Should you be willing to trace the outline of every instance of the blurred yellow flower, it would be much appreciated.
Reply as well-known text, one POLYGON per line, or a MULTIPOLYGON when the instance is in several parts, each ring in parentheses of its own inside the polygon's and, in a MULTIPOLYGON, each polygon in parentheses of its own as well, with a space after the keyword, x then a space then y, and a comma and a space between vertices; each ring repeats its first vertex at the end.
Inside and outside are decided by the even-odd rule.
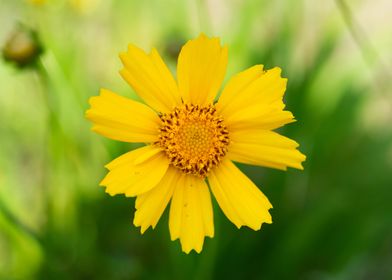
POLYGON ((120 73, 147 105, 120 96, 103 88, 100 95, 90 99, 91 108, 86 112, 87 118, 93 122, 93 131, 117 141, 147 143, 144 147, 128 152, 106 165, 109 172, 101 183, 110 195, 121 194, 136 198, 135 226, 140 226, 143 234, 150 226, 154 228, 170 200, 169 229, 172 240, 180 239, 183 251, 189 253, 193 248, 197 253, 202 250, 205 236, 214 237, 213 213, 210 194, 211 190, 223 212, 237 227, 246 226, 258 231, 263 223, 273 223, 269 211, 272 207, 266 196, 234 165, 233 161, 285 170, 289 167, 301 169, 305 156, 297 150, 298 144, 292 140, 271 131, 294 121, 292 113, 284 110, 283 96, 286 88, 287 79, 281 78, 281 71, 278 67, 265 71, 262 65, 256 65, 232 77, 224 88, 218 102, 214 102, 225 75, 228 57, 227 47, 221 47, 219 38, 209 38, 202 34, 198 38, 187 42, 182 48, 178 60, 176 82, 155 48, 148 54, 133 45, 129 45, 128 51, 120 54, 124 67, 120 73))
POLYGON ((98 4, 99 0, 69 0, 69 4, 70 3, 72 8, 79 12, 85 13, 94 10, 98 4))
MULTIPOLYGON (((89 12, 94 10, 98 4, 99 4, 100 0, 67 0, 63 3, 68 3, 72 9, 73 9, 78 12, 84 13, 89 12)), ((55 2, 52 0, 51 1, 45 0, 28 0, 26 1, 34 5, 40 6, 48 3, 49 4, 55 2)))

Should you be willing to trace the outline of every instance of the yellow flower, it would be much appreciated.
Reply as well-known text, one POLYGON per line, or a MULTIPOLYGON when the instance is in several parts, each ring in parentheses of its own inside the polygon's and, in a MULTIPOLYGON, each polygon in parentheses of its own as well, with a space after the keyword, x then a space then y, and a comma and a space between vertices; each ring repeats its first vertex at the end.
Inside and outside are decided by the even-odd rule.
POLYGON ((205 236, 214 237, 213 213, 210 194, 211 190, 224 214, 238 227, 245 226, 258 231, 263 223, 273 223, 269 211, 272 207, 266 196, 235 166, 234 162, 270 167, 284 170, 288 167, 303 169, 301 163, 306 157, 297 150, 298 144, 292 140, 271 131, 294 121, 292 113, 284 110, 283 98, 287 80, 280 77, 281 71, 278 67, 265 71, 262 65, 257 65, 237 74, 229 80, 217 102, 214 102, 226 72, 228 49, 221 46, 218 38, 209 38, 202 34, 198 38, 187 42, 183 47, 179 55, 177 69, 177 83, 155 49, 149 54, 130 44, 127 52, 119 54, 124 66, 120 73, 147 105, 120 96, 103 88, 99 96, 90 98, 91 107, 85 114, 94 124, 93 131, 117 141, 147 143, 144 147, 128 152, 106 165, 109 172, 101 183, 110 195, 123 194, 130 197, 137 196, 134 226, 140 226, 143 234, 150 226, 154 228, 170 200, 169 229, 172 240, 180 239, 183 251, 188 253, 193 249, 197 252, 201 252, 205 236))

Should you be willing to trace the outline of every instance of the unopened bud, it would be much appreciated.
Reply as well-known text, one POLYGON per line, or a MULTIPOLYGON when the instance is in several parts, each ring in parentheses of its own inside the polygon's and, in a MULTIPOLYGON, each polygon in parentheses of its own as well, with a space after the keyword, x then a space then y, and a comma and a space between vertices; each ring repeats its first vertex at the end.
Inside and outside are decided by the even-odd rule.
POLYGON ((19 25, 10 35, 2 51, 3 56, 5 60, 14 63, 21 68, 25 67, 34 66, 39 56, 42 52, 42 48, 37 37, 36 32, 21 25, 19 25))

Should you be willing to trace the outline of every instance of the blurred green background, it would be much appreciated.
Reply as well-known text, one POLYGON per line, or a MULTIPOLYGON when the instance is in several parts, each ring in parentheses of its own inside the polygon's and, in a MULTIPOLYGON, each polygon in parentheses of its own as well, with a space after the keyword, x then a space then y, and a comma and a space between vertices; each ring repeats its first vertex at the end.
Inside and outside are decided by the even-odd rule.
POLYGON ((36 30, 44 51, 36 66, 20 68, 5 60, 0 60, 0 279, 392 279, 392 52, 392 3, 388 0, 313 1, 309 0, 273 1, 261 0, 239 1, 210 0, 164 1, 52 0, 42 1, 0 0, 0 46, 5 47, 20 25, 36 30), (279 65, 289 80, 285 103, 299 121, 280 130, 301 144, 301 151, 308 156, 304 171, 290 170, 286 172, 241 165, 241 169, 260 187, 274 205, 272 225, 264 225, 258 233, 244 227, 238 231, 225 217, 214 200, 215 238, 206 240, 202 253, 187 255, 181 252, 179 242, 170 242, 166 212, 155 230, 149 230, 142 236, 133 225, 134 199, 119 196, 109 197, 98 184, 105 174, 104 164, 135 146, 106 139, 90 131, 90 124, 84 117, 88 98, 97 94, 101 86, 135 99, 135 94, 119 76, 120 62, 117 55, 131 42, 147 50, 156 46, 174 72, 179 47, 187 40, 196 37, 200 32, 221 37, 222 42, 229 45, 228 77, 255 64, 264 64, 268 69, 279 65))

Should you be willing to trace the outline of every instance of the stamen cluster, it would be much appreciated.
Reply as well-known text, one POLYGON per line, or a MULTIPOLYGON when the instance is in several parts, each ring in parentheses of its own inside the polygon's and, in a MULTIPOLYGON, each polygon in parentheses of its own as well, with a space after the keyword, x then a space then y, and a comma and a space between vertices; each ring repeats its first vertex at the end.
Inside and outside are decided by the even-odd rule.
POLYGON ((171 113, 167 113, 160 116, 162 123, 160 130, 159 140, 155 144, 163 148, 170 160, 171 164, 185 173, 195 175, 204 178, 213 167, 217 165, 225 155, 230 141, 227 127, 224 125, 223 120, 218 114, 214 105, 202 106, 190 104, 184 104, 175 108, 171 113))

